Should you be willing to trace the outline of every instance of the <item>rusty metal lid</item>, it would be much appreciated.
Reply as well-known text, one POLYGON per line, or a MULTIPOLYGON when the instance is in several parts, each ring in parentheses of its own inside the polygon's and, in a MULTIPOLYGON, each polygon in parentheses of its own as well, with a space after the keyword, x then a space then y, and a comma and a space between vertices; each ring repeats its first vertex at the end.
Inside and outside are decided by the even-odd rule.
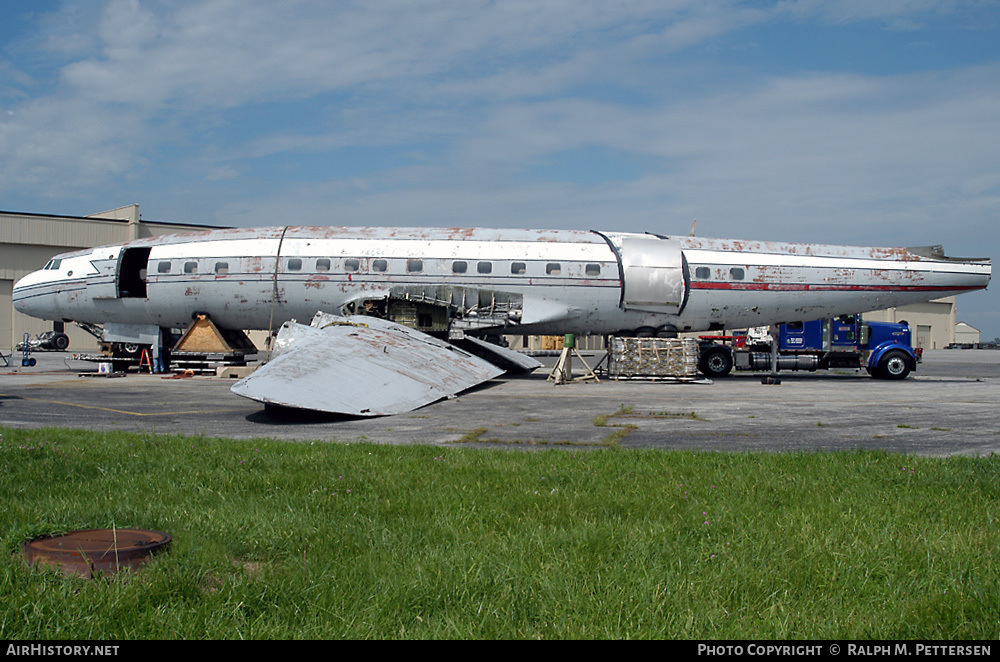
POLYGON ((171 537, 165 533, 148 529, 104 529, 78 530, 61 535, 39 537, 23 542, 21 547, 29 565, 41 563, 60 567, 66 576, 76 575, 90 578, 100 573, 115 573, 124 568, 135 569, 154 553, 163 549, 170 543, 171 537))

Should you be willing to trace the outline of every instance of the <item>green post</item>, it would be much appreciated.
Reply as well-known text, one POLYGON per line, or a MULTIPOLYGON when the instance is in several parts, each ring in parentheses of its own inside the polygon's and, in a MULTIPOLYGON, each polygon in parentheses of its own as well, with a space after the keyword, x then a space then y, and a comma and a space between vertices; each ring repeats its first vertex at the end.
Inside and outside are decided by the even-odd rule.
POLYGON ((564 347, 566 348, 573 349, 575 346, 575 338, 574 334, 565 334, 564 339, 564 347))

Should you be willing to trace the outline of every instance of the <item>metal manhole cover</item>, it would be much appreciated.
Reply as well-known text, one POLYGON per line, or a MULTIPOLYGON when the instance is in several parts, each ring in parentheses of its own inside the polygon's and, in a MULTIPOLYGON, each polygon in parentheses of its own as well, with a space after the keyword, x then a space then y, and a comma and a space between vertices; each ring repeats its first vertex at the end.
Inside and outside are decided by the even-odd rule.
POLYGON ((26 541, 20 545, 29 565, 41 563, 60 567, 65 575, 92 577, 100 573, 115 573, 124 568, 135 569, 154 553, 163 549, 170 543, 172 537, 162 532, 138 529, 94 529, 73 531, 62 535, 40 537, 26 541))

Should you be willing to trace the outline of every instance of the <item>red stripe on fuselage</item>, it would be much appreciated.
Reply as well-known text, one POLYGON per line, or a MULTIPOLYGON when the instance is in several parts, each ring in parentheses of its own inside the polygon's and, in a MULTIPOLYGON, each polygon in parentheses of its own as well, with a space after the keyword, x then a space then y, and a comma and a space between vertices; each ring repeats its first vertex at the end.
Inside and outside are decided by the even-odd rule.
POLYGON ((696 281, 690 283, 691 289, 710 290, 759 291, 861 291, 884 292, 965 291, 985 288, 981 286, 974 287, 956 286, 918 286, 896 285, 836 285, 814 284, 776 283, 740 283, 718 282, 700 282, 696 281))

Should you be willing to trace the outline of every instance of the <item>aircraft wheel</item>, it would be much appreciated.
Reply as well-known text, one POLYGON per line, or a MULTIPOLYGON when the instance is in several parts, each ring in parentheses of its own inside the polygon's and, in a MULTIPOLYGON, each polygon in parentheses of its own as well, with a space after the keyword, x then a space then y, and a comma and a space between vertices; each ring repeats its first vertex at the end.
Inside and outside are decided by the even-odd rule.
POLYGON ((648 338, 655 337, 657 332, 655 328, 649 327, 641 327, 635 330, 635 337, 642 338, 648 338))
POLYGON ((725 347, 718 346, 711 347, 702 352, 699 362, 699 369, 702 373, 711 378, 720 378, 729 375, 733 367, 733 361, 731 353, 725 347))
POLYGON ((119 359, 136 359, 140 357, 141 351, 144 347, 148 348, 148 345, 142 345, 135 343, 113 343, 112 348, 112 358, 119 359))
POLYGON ((61 351, 66 349, 69 344, 69 339, 67 335, 62 333, 56 333, 52 340, 52 343, 56 349, 61 351))
POLYGON ((876 373, 880 378, 894 380, 901 380, 906 378, 909 374, 911 370, 911 365, 909 357, 903 352, 899 351, 890 351, 879 361, 876 373))

